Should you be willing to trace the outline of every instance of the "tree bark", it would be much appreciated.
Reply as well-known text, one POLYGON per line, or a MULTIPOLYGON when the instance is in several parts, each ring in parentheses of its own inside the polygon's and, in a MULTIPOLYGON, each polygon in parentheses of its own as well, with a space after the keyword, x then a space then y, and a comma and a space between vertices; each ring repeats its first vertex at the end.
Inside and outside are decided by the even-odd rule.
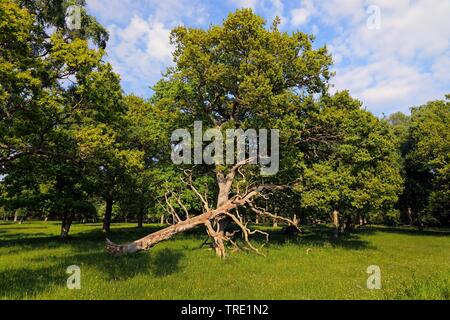
POLYGON ((412 208, 410 207, 408 207, 406 212, 408 220, 409 227, 410 226, 414 225, 413 224, 413 220, 412 216, 413 216, 412 212, 412 208))
POLYGON ((359 226, 363 226, 364 222, 363 218, 362 218, 361 214, 358 214, 358 220, 359 226))
MULTIPOLYGON (((216 176, 219 190, 216 208, 219 208, 225 204, 229 201, 229 195, 234 178, 235 174, 233 170, 225 176, 222 172, 219 171, 216 176)), ((215 249, 216 255, 222 258, 225 257, 225 247, 224 243, 226 228, 232 220, 228 217, 219 217, 216 221, 216 232, 213 238, 213 248, 215 249)))
POLYGON ((73 218, 73 216, 70 212, 69 214, 64 214, 62 219, 61 228, 60 238, 65 241, 68 237, 73 218))
POLYGON ((143 222, 144 210, 141 209, 138 214, 138 223, 137 227, 139 228, 142 228, 143 226, 143 222))
POLYGON ((21 224, 27 219, 28 213, 24 215, 20 218, 19 224, 21 224))
POLYGON ((353 222, 351 217, 347 217, 345 225, 345 230, 347 231, 351 231, 353 228, 353 222))
POLYGON ((111 198, 106 198, 106 206, 104 215, 103 226, 103 232, 109 233, 110 231, 111 218, 112 214, 113 199, 111 198))
POLYGON ((339 234, 339 210, 337 209, 336 208, 333 212, 332 216, 334 228, 333 236, 336 240, 338 238, 339 234))

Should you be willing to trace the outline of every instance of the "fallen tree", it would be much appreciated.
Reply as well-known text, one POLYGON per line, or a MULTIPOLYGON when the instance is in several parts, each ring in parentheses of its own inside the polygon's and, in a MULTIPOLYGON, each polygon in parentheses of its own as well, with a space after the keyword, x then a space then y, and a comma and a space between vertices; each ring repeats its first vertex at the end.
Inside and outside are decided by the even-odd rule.
MULTIPOLYGON (((186 219, 182 220, 169 203, 167 207, 177 223, 155 232, 133 242, 124 244, 115 244, 106 238, 106 248, 108 252, 114 255, 119 255, 148 250, 160 242, 168 239, 175 235, 202 225, 206 227, 207 235, 213 239, 213 246, 218 257, 225 257, 225 243, 228 242, 237 248, 237 245, 233 238, 237 231, 228 234, 225 229, 231 221, 239 227, 242 237, 247 248, 259 254, 263 254, 250 242, 250 236, 257 233, 263 234, 268 241, 269 234, 257 229, 250 229, 239 212, 239 207, 246 207, 251 210, 259 217, 267 217, 287 223, 288 225, 298 229, 298 223, 296 219, 292 220, 285 217, 278 216, 256 206, 255 201, 258 197, 267 198, 269 193, 287 188, 286 186, 267 184, 262 185, 248 189, 247 188, 243 194, 237 193, 228 200, 231 183, 236 171, 242 166, 249 162, 248 158, 245 162, 239 163, 231 169, 224 181, 219 173, 219 179, 223 184, 218 185, 225 186, 230 185, 227 189, 229 193, 219 192, 218 208, 211 209, 206 196, 203 195, 194 187, 190 173, 186 172, 189 179, 185 183, 192 189, 202 202, 204 211, 202 214, 189 218, 189 214, 186 214, 186 219)), ((176 194, 171 195, 177 197, 176 201, 186 208, 176 194)))

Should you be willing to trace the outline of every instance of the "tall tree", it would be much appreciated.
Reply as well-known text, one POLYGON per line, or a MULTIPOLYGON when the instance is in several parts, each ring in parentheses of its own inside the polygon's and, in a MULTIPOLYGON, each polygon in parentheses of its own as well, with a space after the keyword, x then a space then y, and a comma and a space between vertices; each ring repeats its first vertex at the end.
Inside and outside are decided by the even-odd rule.
POLYGON ((3 174, 10 198, 20 198, 24 190, 32 191, 38 194, 44 193, 45 198, 52 202, 53 211, 60 212, 62 219, 61 237, 66 237, 72 220, 76 213, 81 211, 92 212, 92 206, 89 202, 88 182, 83 174, 86 170, 79 139, 81 132, 87 128, 109 124, 113 114, 117 114, 116 104, 104 102, 113 101, 120 93, 117 76, 112 73, 110 66, 102 61, 104 47, 108 36, 106 31, 84 9, 84 1, 2 1, 0 3, 0 14, 2 18, 0 25, 0 56, 1 72, 0 101, 1 107, 0 130, 0 169, 3 174), (68 29, 65 22, 66 10, 72 4, 78 4, 82 19, 79 30, 68 29))
POLYGON ((302 194, 302 206, 330 215, 335 228, 334 236, 338 237, 339 227, 351 227, 358 220, 373 219, 377 213, 391 214, 402 187, 400 155, 396 148, 394 135, 385 122, 379 120, 369 112, 362 110, 360 102, 353 99, 344 91, 324 99, 323 103, 328 106, 322 115, 329 126, 334 126, 339 134, 339 143, 335 145, 335 149, 321 161, 315 163, 305 171, 305 188, 302 194))
POLYGON ((450 183, 450 132, 449 128, 450 118, 450 95, 446 95, 446 100, 432 101, 422 106, 412 108, 410 120, 408 124, 408 135, 404 143, 407 147, 404 154, 405 160, 405 171, 406 181, 402 204, 410 211, 415 224, 420 227, 424 224, 433 225, 450 225, 450 195, 448 187, 450 183))
MULTIPOLYGON (((179 112, 180 126, 191 128, 196 120, 202 121, 203 129, 213 128, 223 133, 227 129, 253 129, 272 128, 281 130, 282 160, 280 173, 275 177, 261 178, 258 169, 244 161, 230 165, 218 164, 189 166, 185 183, 203 202, 203 213, 181 221, 174 225, 130 244, 122 245, 108 244, 108 250, 113 253, 131 252, 147 249, 174 234, 203 224, 212 238, 217 255, 224 256, 225 252, 224 242, 231 240, 225 230, 230 221, 240 227, 248 246, 255 249, 248 240, 251 231, 245 226, 237 208, 245 205, 259 215, 273 216, 256 205, 255 200, 264 193, 281 189, 280 184, 284 185, 295 180, 301 172, 296 170, 305 160, 305 153, 313 154, 312 145, 328 138, 320 133, 319 128, 309 127, 311 114, 319 112, 312 102, 312 95, 326 93, 331 59, 325 48, 313 49, 313 37, 299 32, 288 34, 278 30, 278 18, 268 30, 264 20, 247 8, 229 15, 220 26, 213 26, 206 30, 180 27, 173 30, 171 39, 175 47, 174 58, 176 65, 168 71, 167 75, 155 88, 154 103, 179 112), (204 185, 209 185, 215 180, 213 190, 209 189, 206 194, 199 191, 199 180, 204 185), (212 206, 209 199, 214 196, 215 200, 212 206)), ((180 197, 173 193, 173 197, 180 197)))

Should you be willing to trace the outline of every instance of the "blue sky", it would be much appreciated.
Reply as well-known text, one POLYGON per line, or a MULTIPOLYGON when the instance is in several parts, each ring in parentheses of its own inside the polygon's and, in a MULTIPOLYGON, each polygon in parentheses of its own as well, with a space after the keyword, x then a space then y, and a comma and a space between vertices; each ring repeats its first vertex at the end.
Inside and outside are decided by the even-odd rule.
POLYGON ((250 7, 270 23, 276 15, 282 20, 280 29, 289 32, 298 30, 316 35, 316 46, 328 45, 335 62, 333 68, 336 74, 331 82, 336 90, 348 89, 353 96, 361 100, 366 108, 377 115, 388 114, 398 111, 408 112, 409 107, 422 104, 430 100, 443 98, 446 93, 450 93, 450 0, 444 0, 305 0, 292 1, 282 0, 226 0, 222 1, 194 0, 87 0, 89 11, 110 31, 110 39, 107 49, 108 59, 121 76, 125 91, 147 97, 151 95, 150 87, 159 79, 166 68, 172 64, 169 30, 178 25, 206 28, 211 24, 220 24, 229 12, 244 7, 250 7))

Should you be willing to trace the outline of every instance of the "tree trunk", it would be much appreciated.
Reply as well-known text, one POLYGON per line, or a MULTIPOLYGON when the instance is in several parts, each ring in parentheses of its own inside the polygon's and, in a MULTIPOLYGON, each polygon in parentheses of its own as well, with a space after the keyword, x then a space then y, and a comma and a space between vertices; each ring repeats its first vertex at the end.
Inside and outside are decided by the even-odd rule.
POLYGON ((137 227, 139 228, 142 228, 143 226, 143 222, 144 210, 141 209, 138 214, 138 223, 137 227))
MULTIPOLYGON (((222 258, 225 257, 225 247, 224 243, 225 235, 225 231, 231 220, 229 217, 220 217, 216 222, 216 232, 212 239, 214 239, 213 246, 216 252, 216 255, 222 258)), ((234 171, 225 176, 220 171, 217 175, 217 181, 219 190, 216 208, 219 208, 228 202, 229 196, 234 177, 234 171)))
POLYGON ((66 240, 68 237, 68 236, 72 222, 73 216, 70 212, 69 214, 64 214, 63 217, 61 225, 61 230, 60 237, 62 240, 66 240))
POLYGON ((410 226, 414 225, 413 224, 412 212, 412 208, 410 207, 408 207, 406 212, 408 220, 409 227, 410 226))
POLYGON ((103 232, 109 233, 110 231, 111 218, 112 214, 113 199, 111 198, 107 198, 106 201, 106 205, 103 223, 103 232))
POLYGON ((259 217, 256 217, 255 220, 255 224, 258 225, 259 223, 259 217))
POLYGON ((17 222, 18 218, 17 211, 15 211, 14 214, 14 222, 17 222))
POLYGON ((424 228, 423 224, 421 214, 420 212, 417 212, 417 223, 418 229, 419 231, 423 231, 423 226, 424 228))
POLYGON ((333 212, 332 216, 334 228, 333 238, 337 239, 339 235, 339 210, 337 209, 336 208, 333 212))
POLYGON ((160 224, 164 224, 164 214, 162 214, 160 220, 160 224))
POLYGON ((274 228, 278 227, 278 224, 276 219, 273 219, 272 227, 274 228))
POLYGON ((353 228, 353 224, 352 219, 351 217, 347 217, 345 225, 345 230, 347 231, 351 231, 353 228))

